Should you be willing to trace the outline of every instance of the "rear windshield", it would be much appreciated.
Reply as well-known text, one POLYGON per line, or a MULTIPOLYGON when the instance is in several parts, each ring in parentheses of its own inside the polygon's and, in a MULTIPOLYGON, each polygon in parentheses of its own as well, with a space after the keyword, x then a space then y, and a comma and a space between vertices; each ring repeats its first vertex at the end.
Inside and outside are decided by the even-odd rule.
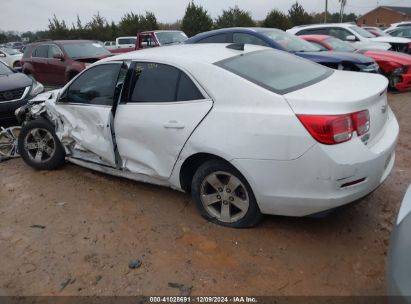
POLYGON ((111 55, 111 53, 105 48, 101 45, 97 43, 87 42, 81 42, 77 43, 73 43, 63 44, 63 47, 65 51, 69 56, 70 57, 74 59, 79 58, 92 58, 99 57, 107 55, 111 55))
POLYGON ((330 76, 333 72, 331 69, 287 53, 281 51, 269 50, 263 50, 233 57, 216 63, 219 66, 256 84, 278 94, 285 94, 316 83, 330 76))
POLYGON ((156 35, 161 45, 173 44, 177 43, 181 43, 188 39, 186 35, 182 32, 157 32, 156 35))

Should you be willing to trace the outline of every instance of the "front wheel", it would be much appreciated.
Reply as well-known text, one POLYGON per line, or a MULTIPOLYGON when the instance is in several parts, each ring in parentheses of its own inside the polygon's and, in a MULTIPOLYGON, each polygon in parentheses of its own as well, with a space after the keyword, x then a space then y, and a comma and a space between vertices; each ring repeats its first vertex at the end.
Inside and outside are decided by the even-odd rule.
POLYGON ((211 222, 228 227, 238 228, 253 227, 261 220, 262 216, 251 188, 240 172, 230 165, 223 161, 209 161, 200 166, 194 175, 191 190, 193 199, 202 216, 211 222))
POLYGON ((29 122, 22 127, 18 140, 18 149, 23 160, 32 167, 38 170, 52 170, 61 167, 65 162, 65 151, 60 141, 55 134, 54 127, 46 120, 42 118, 37 119, 29 122))

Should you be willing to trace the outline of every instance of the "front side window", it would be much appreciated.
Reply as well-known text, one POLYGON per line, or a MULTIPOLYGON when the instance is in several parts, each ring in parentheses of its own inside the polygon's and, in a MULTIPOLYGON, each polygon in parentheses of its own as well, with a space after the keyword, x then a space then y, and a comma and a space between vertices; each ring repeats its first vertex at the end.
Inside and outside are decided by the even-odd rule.
POLYGON ((350 36, 355 36, 354 34, 347 30, 342 28, 331 28, 329 31, 329 35, 336 38, 343 40, 347 40, 347 37, 350 36))
POLYGON ((258 45, 265 46, 269 46, 268 44, 261 39, 257 37, 253 36, 249 34, 243 33, 234 33, 233 36, 233 42, 236 43, 240 43, 258 45))
POLYGON ((48 52, 49 46, 47 45, 41 45, 37 47, 32 54, 32 57, 41 58, 48 58, 48 52))
POLYGON ((185 101, 202 99, 204 98, 190 78, 185 73, 174 67, 165 64, 149 63, 137 63, 135 68, 130 102, 166 102, 185 101))
POLYGON ((60 50, 57 46, 53 45, 50 45, 48 49, 48 58, 54 58, 54 55, 62 55, 61 51, 60 50))
POLYGON ((63 96, 61 100, 63 102, 94 105, 103 105, 112 106, 120 72, 122 65, 121 63, 112 63, 108 64, 103 64, 90 68, 81 74, 70 86, 63 96))
POLYGON ((217 65, 225 69, 262 87, 279 94, 285 94, 290 92, 316 83, 330 76, 333 72, 331 69, 287 53, 273 50, 266 50, 253 52, 243 55, 237 56, 215 63, 217 65))
POLYGON ((225 34, 217 34, 203 39, 197 42, 200 43, 226 43, 227 41, 227 35, 225 34))

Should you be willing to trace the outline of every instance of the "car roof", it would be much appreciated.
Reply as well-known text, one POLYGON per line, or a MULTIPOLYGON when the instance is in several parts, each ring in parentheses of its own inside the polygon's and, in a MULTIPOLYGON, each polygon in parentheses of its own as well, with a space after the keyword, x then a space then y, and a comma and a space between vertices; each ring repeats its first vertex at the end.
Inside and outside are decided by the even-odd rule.
POLYGON ((98 62, 104 62, 120 60, 142 60, 169 61, 175 63, 179 63, 183 65, 187 61, 202 63, 210 63, 210 64, 239 55, 262 50, 272 50, 272 49, 260 46, 248 44, 244 46, 244 51, 227 48, 227 46, 231 44, 214 43, 208 44, 182 44, 146 49, 130 52, 110 57, 103 59, 98 62))
POLYGON ((352 26, 357 26, 356 24, 348 23, 326 23, 324 24, 317 24, 305 25, 297 26, 293 27, 293 29, 306 28, 313 28, 330 27, 341 27, 346 28, 352 26))

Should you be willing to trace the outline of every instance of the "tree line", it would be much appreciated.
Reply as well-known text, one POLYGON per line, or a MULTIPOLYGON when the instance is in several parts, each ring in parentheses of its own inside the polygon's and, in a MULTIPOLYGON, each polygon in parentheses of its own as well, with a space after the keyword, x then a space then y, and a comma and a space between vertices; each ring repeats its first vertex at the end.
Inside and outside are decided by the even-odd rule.
MULTIPOLYGON (((214 21, 206 9, 200 5, 196 5, 193 0, 187 6, 183 18, 173 23, 159 23, 154 13, 147 11, 144 15, 131 12, 124 14, 119 23, 110 22, 99 13, 95 14, 89 22, 83 24, 78 15, 76 22, 68 26, 64 20, 59 20, 56 15, 49 19, 48 30, 33 32, 30 31, 23 33, 19 36, 14 32, 0 32, 0 43, 10 41, 17 41, 21 38, 25 38, 31 42, 44 39, 86 39, 106 41, 114 40, 118 36, 134 36, 137 32, 153 30, 183 30, 189 37, 202 32, 220 28, 233 27, 248 27, 259 26, 283 29, 283 30, 299 25, 324 22, 325 13, 315 13, 309 14, 297 0, 291 7, 286 14, 274 8, 269 12, 264 20, 260 21, 253 20, 250 12, 241 9, 237 6, 224 10, 214 21)), ((331 23, 336 22, 355 22, 358 17, 355 13, 345 14, 341 11, 341 13, 327 14, 327 22, 331 23)))

